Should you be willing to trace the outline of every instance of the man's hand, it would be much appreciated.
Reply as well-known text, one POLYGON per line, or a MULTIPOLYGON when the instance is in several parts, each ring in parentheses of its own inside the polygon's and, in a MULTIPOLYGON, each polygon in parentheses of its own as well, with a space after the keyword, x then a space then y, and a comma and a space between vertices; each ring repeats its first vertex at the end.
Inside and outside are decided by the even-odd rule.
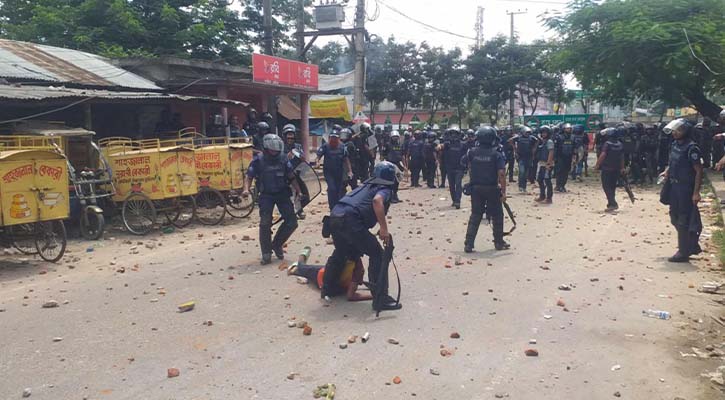
POLYGON ((693 193, 692 200, 694 205, 697 206, 698 204, 701 200, 701 196, 699 192, 700 191, 693 193))
POLYGON ((725 158, 722 159, 716 163, 715 168, 718 171, 724 170, 722 169, 725 168, 725 158))
POLYGON ((390 239, 390 235, 386 228, 382 228, 378 231, 378 235, 383 242, 387 245, 388 244, 390 239))

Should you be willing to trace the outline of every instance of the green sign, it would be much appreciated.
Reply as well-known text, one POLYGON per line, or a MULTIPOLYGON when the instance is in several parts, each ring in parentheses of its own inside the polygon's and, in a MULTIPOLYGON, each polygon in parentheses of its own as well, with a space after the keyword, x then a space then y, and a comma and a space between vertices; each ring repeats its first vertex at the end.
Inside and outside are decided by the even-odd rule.
POLYGON ((387 115, 384 124, 387 125, 392 125, 392 121, 389 115, 387 115))
POLYGON ((573 125, 584 125, 587 130, 595 130, 603 120, 603 114, 563 114, 559 115, 534 115, 524 116, 524 122, 526 126, 535 127, 545 125, 555 125, 561 123, 569 123, 573 125))

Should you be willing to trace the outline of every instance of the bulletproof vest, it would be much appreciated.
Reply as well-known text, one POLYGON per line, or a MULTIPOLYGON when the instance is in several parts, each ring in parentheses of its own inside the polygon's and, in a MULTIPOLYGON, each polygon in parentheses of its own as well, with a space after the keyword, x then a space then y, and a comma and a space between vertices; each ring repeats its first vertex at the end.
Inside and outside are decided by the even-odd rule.
POLYGON ((369 154, 366 150, 367 148, 367 144, 365 140, 363 138, 359 137, 355 137, 352 141, 357 151, 360 161, 367 161, 369 158, 369 154))
MULTIPOLYGON (((338 203, 347 205, 345 215, 347 217, 351 216, 360 218, 364 227, 369 229, 375 226, 377 222, 373 208, 373 199, 383 186, 372 184, 364 184, 346 195, 338 203)), ((386 215, 390 204, 389 201, 385 201, 385 207, 386 215)))
POLYGON ((399 143, 396 144, 391 142, 389 145, 389 147, 387 155, 387 160, 394 163, 401 162, 403 158, 402 155, 402 145, 399 143))
POLYGON ((537 161, 541 161, 546 162, 548 161, 549 153, 549 149, 547 148, 547 144, 550 143, 551 139, 546 139, 541 142, 537 147, 536 158, 537 161))
POLYGON ((518 154, 519 158, 527 160, 531 158, 531 152, 532 144, 534 143, 534 139, 530 136, 526 137, 527 136, 522 136, 518 138, 517 147, 518 145, 518 154))
POLYGON ((479 147, 470 151, 468 156, 470 164, 470 184, 477 185, 492 186, 497 185, 498 179, 498 171, 496 163, 498 156, 496 148, 488 147, 479 147))
POLYGON ((275 157, 264 155, 259 160, 261 170, 259 174, 258 183, 260 186, 260 192, 263 194, 277 194, 289 188, 288 187, 286 172, 286 157, 279 156, 275 157))
POLYGON ((435 143, 427 142, 426 142, 423 148, 423 150, 424 156, 426 160, 434 160, 435 158, 435 151, 436 151, 435 147, 435 143))
POLYGON ((327 145, 326 152, 324 156, 324 160, 323 171, 340 172, 343 170, 344 149, 344 145, 342 143, 333 149, 331 146, 327 145))
POLYGON ((576 134, 578 135, 573 135, 574 143, 576 149, 580 148, 584 146, 584 134, 576 134))
POLYGON ((641 142, 642 150, 646 152, 650 152, 655 150, 657 145, 655 136, 650 134, 646 134, 641 137, 641 142))
POLYGON ((623 145, 624 154, 630 154, 634 153, 636 147, 636 143, 634 138, 631 133, 627 133, 625 134, 624 134, 621 140, 623 145))
POLYGON ((692 166, 693 160, 690 159, 690 152, 696 147, 696 143, 689 139, 685 143, 680 143, 676 140, 672 142, 669 160, 669 166, 668 173, 670 181, 674 183, 685 184, 689 185, 694 184, 695 176, 695 172, 692 166))
POLYGON ((602 170, 613 171, 620 170, 623 157, 623 144, 618 141, 608 141, 604 144, 607 146, 607 155, 602 164, 601 167, 602 170))
POLYGON ((573 156, 574 152, 575 145, 574 140, 570 134, 570 136, 562 135, 561 138, 560 156, 567 158, 573 156))
POLYGON ((502 135, 501 136, 501 140, 504 153, 510 154, 512 153, 514 149, 513 144, 508 140, 511 139, 512 135, 508 134, 504 134, 502 135))
POLYGON ((461 159, 464 155, 466 150, 464 144, 459 141, 455 141, 447 145, 444 152, 444 159, 447 170, 455 170, 462 169, 461 163, 461 159))
POLYGON ((422 140, 418 139, 416 139, 411 142, 409 146, 409 154, 412 160, 413 159, 418 160, 422 160, 423 158, 423 152, 424 144, 422 140))
POLYGON ((348 156, 351 162, 353 162, 353 163, 357 161, 359 157, 359 153, 357 148, 353 142, 351 141, 347 141, 349 142, 344 143, 344 145, 347 150, 348 156))

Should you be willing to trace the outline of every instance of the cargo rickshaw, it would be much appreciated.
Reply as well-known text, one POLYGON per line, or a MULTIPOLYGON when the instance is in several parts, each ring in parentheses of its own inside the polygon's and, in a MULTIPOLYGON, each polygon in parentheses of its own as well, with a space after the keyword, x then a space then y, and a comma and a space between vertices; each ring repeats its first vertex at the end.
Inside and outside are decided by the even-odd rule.
POLYGON ((78 224, 81 235, 87 240, 96 240, 102 236, 105 228, 105 218, 114 216, 115 207, 111 199, 115 192, 111 177, 109 164, 93 140, 95 133, 86 129, 69 127, 62 122, 42 121, 24 121, 13 126, 11 131, 18 135, 30 135, 51 138, 67 158, 68 164, 70 202, 70 220, 78 224))
POLYGON ((65 156, 58 150, 59 143, 55 139, 29 136, 0 136, 0 239, 5 246, 12 245, 27 254, 37 254, 46 261, 55 262, 61 259, 68 243, 63 222, 69 215, 68 167, 65 156))
POLYGON ((213 225, 221 223, 226 213, 235 218, 244 218, 250 215, 254 208, 254 200, 250 197, 242 197, 245 173, 253 157, 253 145, 246 142, 245 138, 207 137, 199 133, 193 128, 188 128, 180 131, 178 139, 169 140, 164 142, 175 145, 190 146, 194 148, 199 191, 196 196, 197 212, 197 218, 202 224, 213 225))
POLYGON ((193 146, 166 143, 156 139, 135 140, 124 137, 112 137, 99 140, 99 145, 110 166, 115 193, 112 200, 121 205, 121 215, 124 226, 131 234, 142 235, 147 234, 155 226, 158 213, 162 213, 168 222, 178 228, 183 228, 192 222, 196 214, 196 204, 195 197, 198 192, 194 151, 193 146))

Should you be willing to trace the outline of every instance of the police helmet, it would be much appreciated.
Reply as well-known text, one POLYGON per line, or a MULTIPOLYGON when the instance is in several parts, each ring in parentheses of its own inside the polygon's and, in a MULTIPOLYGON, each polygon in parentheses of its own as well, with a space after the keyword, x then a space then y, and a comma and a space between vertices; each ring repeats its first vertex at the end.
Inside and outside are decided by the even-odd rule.
POLYGON ((290 133, 295 133, 296 131, 296 127, 292 124, 286 124, 283 128, 282 132, 285 134, 290 133))
POLYGON ((571 124, 569 123, 565 123, 561 126, 561 130, 565 131, 565 130, 569 129, 570 130, 573 128, 571 124))
POLYGON ((437 136, 435 132, 428 132, 426 136, 426 137, 429 141, 433 141, 433 140, 437 139, 437 136))
POLYGON ((390 134, 390 137, 393 138, 400 138, 400 134, 397 130, 393 130, 390 134))
POLYGON ((689 134, 693 127, 691 123, 687 120, 683 118, 679 118, 674 120, 669 123, 663 128, 663 132, 668 135, 672 135, 673 133, 678 132, 682 135, 685 136, 689 134))
POLYGON ((387 161, 383 161, 376 164, 373 172, 373 176, 369 183, 388 185, 393 185, 397 179, 396 173, 396 169, 395 165, 387 161))
POLYGON ((583 125, 579 124, 577 124, 573 126, 573 131, 575 134, 584 133, 585 129, 583 125))
POLYGON ((404 131, 404 136, 407 137, 411 136, 412 134, 412 132, 408 130, 404 131))
POLYGON ((352 131, 348 128, 342 128, 339 132, 341 140, 345 141, 350 139, 352 136, 352 131))
POLYGON ((338 124, 334 124, 332 128, 333 131, 337 131, 338 132, 344 128, 338 124))
POLYGON ((552 130, 550 126, 546 125, 539 127, 539 133, 542 134, 547 134, 547 135, 551 136, 552 132, 552 130))
POLYGON ((257 123, 257 129, 262 133, 266 133, 270 131, 270 126, 267 122, 263 121, 257 123))
POLYGON ((466 135, 469 137, 475 137, 475 131, 473 129, 469 129, 466 131, 466 135))
POLYGON ((261 119, 269 124, 271 124, 273 120, 273 118, 272 114, 268 112, 264 112, 261 117, 261 119))
POLYGON ((372 131, 371 125, 369 123, 365 122, 363 122, 360 126, 360 131, 363 132, 368 133, 372 131))
POLYGON ((725 121, 725 109, 722 109, 719 114, 719 116, 718 120, 721 121, 725 121))
POLYGON ((526 126, 522 126, 519 131, 521 132, 521 134, 529 135, 532 133, 532 129, 530 127, 526 126))
POLYGON ((281 152, 284 148, 284 144, 282 140, 278 135, 269 133, 263 137, 263 148, 266 150, 281 152))
POLYGON ((480 128, 476 133, 476 138, 480 145, 485 146, 492 146, 497 141, 498 137, 497 131, 494 127, 490 126, 485 126, 480 128))

